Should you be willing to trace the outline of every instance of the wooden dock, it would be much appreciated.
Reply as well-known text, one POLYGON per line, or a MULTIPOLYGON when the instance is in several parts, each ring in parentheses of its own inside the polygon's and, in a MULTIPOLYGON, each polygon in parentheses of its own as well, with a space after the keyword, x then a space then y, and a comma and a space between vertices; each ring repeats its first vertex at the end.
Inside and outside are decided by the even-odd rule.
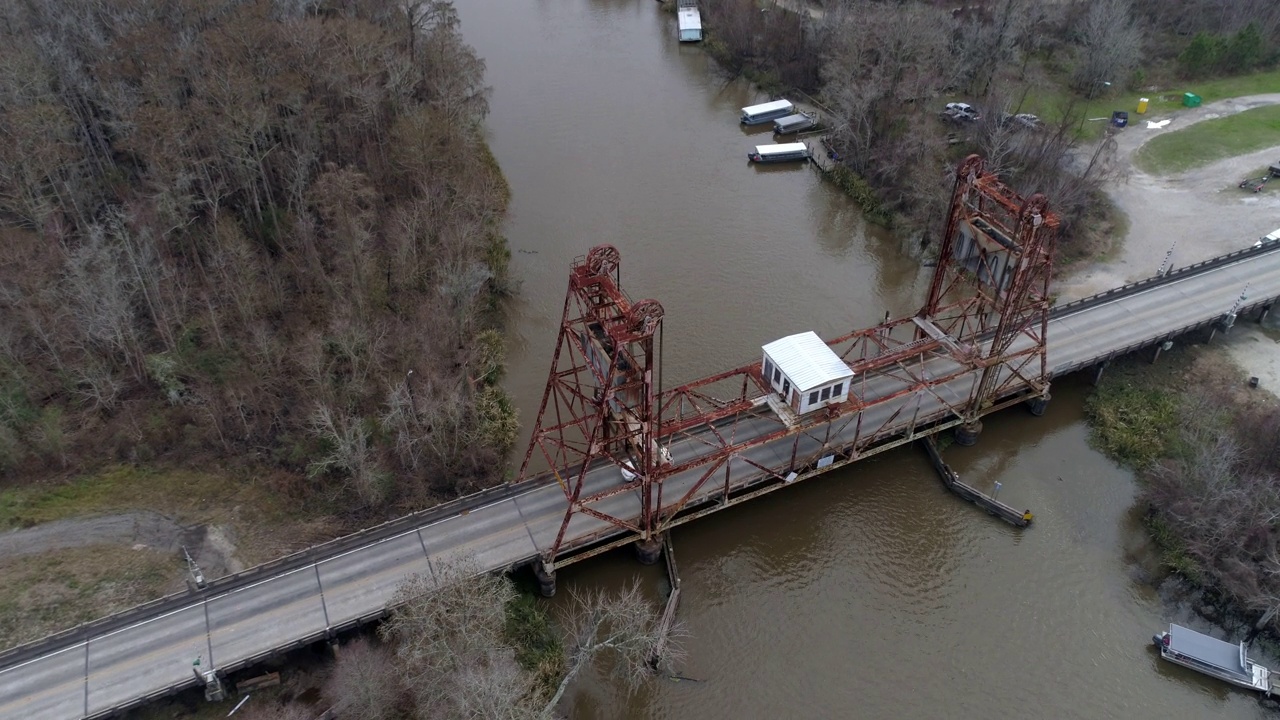
POLYGON ((680 580, 674 554, 670 533, 664 535, 663 549, 664 565, 671 588, 659 626, 659 642, 653 649, 649 664, 656 669, 664 653, 669 629, 674 621, 681 591, 680 580))
POLYGON ((1018 527, 1028 527, 1034 518, 1030 510, 1020 511, 961 481, 959 475, 943 461, 936 444, 935 438, 931 435, 919 441, 923 444, 936 471, 946 487, 960 497, 981 507, 991 514, 1018 527))

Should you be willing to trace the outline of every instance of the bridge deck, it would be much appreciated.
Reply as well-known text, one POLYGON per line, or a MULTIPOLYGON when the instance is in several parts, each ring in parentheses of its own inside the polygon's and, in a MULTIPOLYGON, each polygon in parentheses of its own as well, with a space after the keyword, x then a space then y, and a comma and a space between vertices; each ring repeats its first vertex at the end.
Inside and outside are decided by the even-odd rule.
MULTIPOLYGON (((169 598, 79 632, 71 632, 0 655, 0 716, 41 720, 102 715, 197 682, 192 663, 200 657, 200 668, 235 669, 274 652, 326 637, 332 631, 381 615, 396 586, 411 573, 431 574, 436 563, 453 554, 471 554, 484 568, 503 569, 529 562, 553 542, 567 504, 556 482, 536 481, 498 490, 395 523, 319 551, 315 556, 246 572, 239 581, 215 583, 200 595, 169 598)), ((1248 282, 1249 296, 1240 311, 1280 298, 1280 243, 1275 243, 1056 310, 1050 324, 1048 358, 1056 376, 1212 322, 1232 308, 1248 282)), ((925 391, 904 396, 898 406, 872 406, 861 421, 886 425, 881 438, 888 438, 911 417, 953 424, 941 399, 925 391)), ((732 461, 736 493, 779 481, 775 475, 754 468, 747 460, 766 467, 786 467, 795 438, 749 448, 732 461)), ((576 513, 566 535, 579 549, 591 543, 629 540, 617 528, 584 513, 576 513)), ((854 418, 836 419, 826 440, 802 435, 797 457, 815 459, 855 436, 854 418)), ((723 485, 708 484, 690 502, 691 518, 718 508, 726 496, 723 485)), ((620 518, 639 516, 637 493, 622 493, 602 501, 597 508, 620 518)), ((763 402, 737 425, 746 437, 777 427, 763 402)), ((622 482, 615 467, 591 470, 586 491, 602 490, 622 482)), ((671 444, 672 461, 679 464, 708 449, 694 437, 671 444)), ((663 493, 681 495, 698 482, 699 469, 666 479, 663 493)), ((931 390, 942 396, 967 397, 975 376, 965 375, 931 390)), ((864 398, 886 395, 898 389, 888 377, 860 386, 864 398)), ((957 363, 944 355, 928 361, 939 377, 957 363)), ((888 441, 858 450, 864 455, 895 445, 888 441)))

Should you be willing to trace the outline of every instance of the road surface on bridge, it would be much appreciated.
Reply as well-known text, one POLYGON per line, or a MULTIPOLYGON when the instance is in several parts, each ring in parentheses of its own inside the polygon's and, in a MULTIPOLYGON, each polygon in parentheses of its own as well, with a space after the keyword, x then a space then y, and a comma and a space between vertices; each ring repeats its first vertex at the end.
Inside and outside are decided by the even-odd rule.
MULTIPOLYGON (((278 571, 269 566, 241 573, 248 580, 223 591, 218 582, 200 594, 170 598, 89 630, 68 633, 0 655, 0 718, 43 720, 99 716, 199 682, 194 670, 230 671, 284 649, 329 637, 332 631, 380 616, 398 585, 413 573, 429 576, 447 558, 464 554, 491 571, 514 567, 536 559, 541 549, 551 546, 565 514, 566 500, 558 483, 544 478, 491 492, 483 498, 445 507, 423 522, 396 521, 365 544, 335 541, 334 550, 278 571)), ((1057 309, 1048 329, 1048 363, 1055 377, 1215 321, 1239 304, 1240 311, 1265 305, 1280 296, 1280 243, 1272 243, 1057 309), (1238 302, 1247 284, 1247 300, 1238 302)), ((946 420, 946 398, 955 401, 968 397, 977 374, 970 373, 929 391, 904 395, 897 404, 874 405, 863 412, 865 424, 886 423, 903 404, 915 404, 882 431, 886 436, 912 418, 946 420)), ((750 460, 767 467, 786 466, 795 437, 747 448, 732 461, 734 477, 752 483, 750 460)), ((575 513, 566 533, 570 548, 624 534, 618 528, 584 513, 575 513)), ((616 517, 638 517, 641 507, 636 493, 621 493, 601 501, 596 508, 616 517)), ((756 417, 738 422, 739 439, 745 440, 778 427, 764 404, 756 417)), ((688 437, 669 446, 676 465, 708 451, 709 445, 688 437)), ((585 494, 622 483, 615 466, 590 470, 585 494)), ((893 377, 878 376, 859 385, 864 401, 899 390, 893 377)), ((700 468, 666 478, 663 491, 677 498, 698 482, 700 468)), ((943 355, 929 360, 928 370, 940 377, 959 364, 943 355)), ((827 452, 820 441, 802 437, 798 458, 827 452)), ((847 417, 827 448, 852 440, 855 432, 847 417)), ((709 502, 724 489, 709 482, 691 502, 709 502)))

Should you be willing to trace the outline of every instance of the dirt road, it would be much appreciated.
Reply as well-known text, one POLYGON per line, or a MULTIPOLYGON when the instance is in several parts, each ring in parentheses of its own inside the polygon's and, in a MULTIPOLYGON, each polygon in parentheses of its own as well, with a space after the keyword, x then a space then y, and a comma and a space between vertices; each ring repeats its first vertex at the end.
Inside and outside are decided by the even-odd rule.
MULTIPOLYGON (((1223 100, 1170 114, 1131 115, 1132 125, 1117 134, 1117 160, 1128 179, 1108 189, 1113 200, 1129 219, 1129 232, 1112 254, 1064 278, 1055 287, 1063 303, 1155 274, 1171 247, 1173 266, 1183 266, 1251 245, 1263 235, 1280 228, 1280 180, 1256 194, 1237 188, 1239 181, 1271 163, 1280 162, 1280 137, 1274 147, 1250 154, 1225 159, 1183 173, 1166 176, 1151 175, 1132 166, 1133 153, 1151 138, 1203 121, 1266 105, 1280 104, 1280 93, 1223 100), (1173 120, 1162 129, 1148 129, 1147 121, 1173 120)), ((1246 376, 1259 376, 1262 388, 1280 392, 1280 317, 1272 317, 1264 328, 1254 323, 1242 323, 1217 339, 1246 376)))
POLYGON ((1174 246, 1173 264, 1182 266, 1250 245, 1263 235, 1280 227, 1280 183, 1257 194, 1238 189, 1237 182, 1260 168, 1280 160, 1280 137, 1273 148, 1238 157, 1228 158, 1188 172, 1167 176, 1150 175, 1133 166, 1132 155, 1143 143, 1160 134, 1183 129, 1196 122, 1221 117, 1264 105, 1280 104, 1280 93, 1223 100, 1170 114, 1131 115, 1131 125, 1116 134, 1118 168, 1127 171, 1127 180, 1111 186, 1108 194, 1129 219, 1128 235, 1111 255, 1081 269, 1059 282, 1056 287, 1061 302, 1076 299, 1155 274, 1169 249, 1174 246), (1147 129, 1147 121, 1173 120, 1162 129, 1147 129))

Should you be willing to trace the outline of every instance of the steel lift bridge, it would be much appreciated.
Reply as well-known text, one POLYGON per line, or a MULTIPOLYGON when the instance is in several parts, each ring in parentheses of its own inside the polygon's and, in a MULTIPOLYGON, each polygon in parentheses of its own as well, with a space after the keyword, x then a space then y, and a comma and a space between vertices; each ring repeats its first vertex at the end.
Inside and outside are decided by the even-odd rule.
POLYGON ((555 354, 520 478, 531 478, 550 469, 568 501, 554 542, 542 548, 537 569, 544 593, 554 592, 555 567, 635 540, 642 561, 656 561, 664 532, 676 525, 952 426, 961 445, 976 442, 983 415, 1025 401, 1037 416, 1046 410, 1051 375, 1046 356, 1046 333, 1050 312, 1049 287, 1058 222, 1042 194, 1023 199, 986 170, 981 157, 969 156, 958 169, 940 254, 925 305, 912 317, 893 320, 827 342, 854 374, 847 402, 798 415, 770 388, 759 361, 670 389, 663 388, 661 361, 663 307, 654 299, 633 302, 619 285, 620 255, 612 245, 599 245, 573 263, 555 354))

